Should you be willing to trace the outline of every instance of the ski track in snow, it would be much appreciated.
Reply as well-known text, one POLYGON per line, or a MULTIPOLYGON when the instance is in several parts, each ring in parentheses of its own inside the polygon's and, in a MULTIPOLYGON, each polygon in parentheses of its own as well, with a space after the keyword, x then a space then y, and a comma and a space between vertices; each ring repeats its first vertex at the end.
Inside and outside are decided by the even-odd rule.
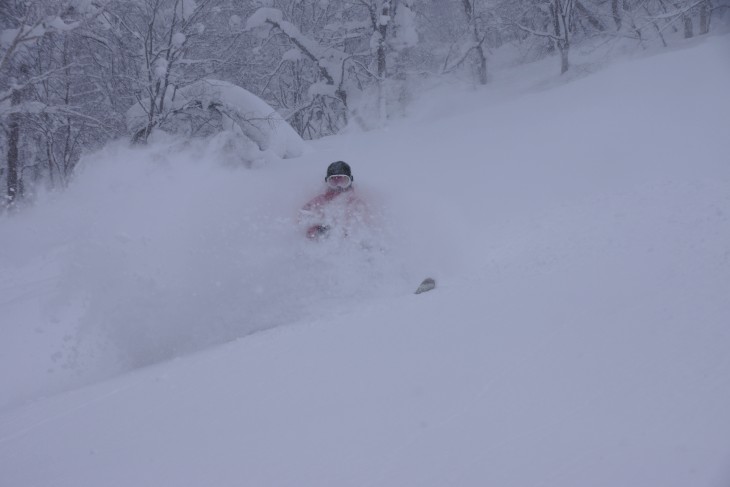
POLYGON ((22 437, 36 429, 48 423, 61 420, 67 417, 78 413, 84 409, 101 402, 109 399, 116 395, 133 388, 136 385, 134 384, 120 388, 117 388, 107 393, 98 396, 74 406, 69 409, 54 415, 48 416, 37 422, 36 422, 6 436, 0 437, 0 444, 8 442, 22 437))

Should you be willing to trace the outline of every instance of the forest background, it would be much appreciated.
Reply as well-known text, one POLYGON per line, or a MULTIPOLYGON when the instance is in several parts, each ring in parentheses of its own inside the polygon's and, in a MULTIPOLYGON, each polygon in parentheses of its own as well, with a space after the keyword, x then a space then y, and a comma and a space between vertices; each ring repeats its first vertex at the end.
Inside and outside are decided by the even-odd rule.
MULTIPOLYGON (((666 46, 681 40, 707 34, 730 17, 730 3, 722 0, 34 0, 7 0, 0 5, 0 174, 4 208, 16 206, 42 189, 66 187, 82 154, 100 148, 113 139, 126 138, 135 143, 145 143, 156 131, 170 132, 186 137, 205 137, 223 130, 232 110, 207 98, 205 86, 213 79, 237 85, 263 99, 305 139, 316 139, 350 129, 366 130, 383 126, 388 118, 403 116, 412 100, 443 80, 463 83, 467 88, 487 85, 499 69, 554 56, 556 73, 578 76, 591 66, 572 64, 576 52, 601 54, 595 59, 630 51, 666 46)), ((242 127, 253 120, 238 112, 238 124, 242 127)))

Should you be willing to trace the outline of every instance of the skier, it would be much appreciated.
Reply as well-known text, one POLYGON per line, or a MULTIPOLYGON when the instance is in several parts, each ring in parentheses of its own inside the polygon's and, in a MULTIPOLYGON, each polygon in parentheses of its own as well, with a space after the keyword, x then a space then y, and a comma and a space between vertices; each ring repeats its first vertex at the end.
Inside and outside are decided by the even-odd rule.
MULTIPOLYGON (((325 180, 327 186, 326 191, 309 201, 300 211, 299 222, 306 230, 306 235, 309 239, 318 240, 336 235, 342 237, 352 236, 362 249, 371 251, 376 250, 385 251, 376 244, 371 241, 373 229, 373 220, 370 212, 364 201, 357 196, 353 187, 353 178, 350 166, 345 161, 337 161, 330 164, 327 169, 325 180)), ((418 295, 436 288, 436 280, 430 277, 423 280, 415 292, 418 295)))
POLYGON ((326 191, 309 201, 300 211, 299 221, 306 229, 306 236, 311 239, 316 240, 335 234, 342 237, 346 237, 353 231, 355 226, 369 223, 369 217, 366 205, 357 195, 354 189, 351 167, 345 161, 335 161, 328 166, 325 179, 326 191))

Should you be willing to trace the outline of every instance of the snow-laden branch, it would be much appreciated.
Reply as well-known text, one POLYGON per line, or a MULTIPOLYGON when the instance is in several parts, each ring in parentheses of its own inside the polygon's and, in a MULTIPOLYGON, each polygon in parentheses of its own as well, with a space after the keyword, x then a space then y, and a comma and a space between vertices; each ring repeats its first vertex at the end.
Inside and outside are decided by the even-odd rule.
MULTIPOLYGON (((0 116, 7 116, 13 114, 36 115, 49 115, 61 117, 70 117, 90 123, 101 129, 109 135, 114 135, 114 129, 106 122, 98 118, 82 112, 80 107, 69 105, 55 105, 51 106, 45 103, 36 101, 27 101, 16 105, 11 105, 7 103, 0 104, 0 116)), ((27 121, 32 122, 35 117, 29 117, 27 121)))
POLYGON ((648 19, 653 20, 671 20, 678 17, 685 15, 691 11, 691 10, 700 5, 707 2, 707 0, 698 0, 693 3, 689 5, 683 7, 671 12, 667 12, 662 14, 654 15, 647 17, 648 19))
POLYGON ((294 25, 284 19, 283 12, 273 8, 260 8, 247 20, 245 28, 249 31, 269 25, 283 33, 304 55, 319 66, 321 75, 329 84, 339 86, 342 80, 340 72, 345 61, 350 55, 331 46, 322 46, 316 41, 307 37, 294 25))
POLYGON ((459 46, 459 54, 453 63, 449 63, 449 56, 444 61, 444 65, 441 72, 445 74, 452 72, 464 63, 468 58, 471 53, 478 49, 485 39, 484 35, 479 41, 469 41, 459 46))
POLYGON ((546 31, 538 31, 534 29, 527 27, 520 23, 510 19, 500 17, 497 20, 499 24, 514 27, 522 31, 535 36, 540 37, 548 38, 552 40, 557 41, 561 38, 556 35, 546 31))
POLYGON ((38 19, 32 23, 28 23, 30 18, 26 17, 19 21, 20 27, 13 29, 7 29, 0 31, 0 48, 4 49, 0 62, 0 73, 4 70, 12 57, 19 48, 25 44, 36 41, 53 32, 67 32, 75 30, 87 23, 95 19, 105 11, 106 4, 97 7, 94 13, 81 21, 67 23, 58 16, 50 16, 38 19))
MULTIPOLYGON (((215 111, 233 121, 245 137, 255 143, 260 151, 271 151, 281 158, 296 157, 303 151, 303 143, 300 137, 284 119, 268 104, 252 93, 234 84, 219 80, 205 79, 193 84, 178 88, 174 97, 169 90, 166 94, 165 111, 155 114, 157 126, 165 120, 188 110, 196 108, 206 111, 215 111)), ((150 99, 138 99, 138 103, 128 110, 127 117, 128 128, 134 133, 144 130, 149 122, 148 108, 150 99)))
POLYGON ((38 20, 35 24, 31 26, 23 24, 20 28, 2 31, 0 34, 0 47, 8 46, 0 59, 0 71, 1 73, 15 52, 22 44, 36 40, 42 37, 46 31, 42 25, 42 20, 38 20))
POLYGON ((23 90, 33 85, 47 80, 59 72, 61 73, 76 65, 76 63, 72 63, 70 64, 46 71, 40 75, 32 77, 20 84, 13 84, 10 89, 0 92, 0 103, 7 101, 12 97, 14 92, 23 90))

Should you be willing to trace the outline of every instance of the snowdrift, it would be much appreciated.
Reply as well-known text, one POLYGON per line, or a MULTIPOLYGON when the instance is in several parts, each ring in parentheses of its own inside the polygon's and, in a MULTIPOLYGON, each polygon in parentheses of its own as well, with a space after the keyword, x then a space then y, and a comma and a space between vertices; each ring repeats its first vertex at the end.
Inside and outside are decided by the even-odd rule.
MULTIPOLYGON (((216 134, 225 137, 228 143, 237 145, 236 149, 242 152, 241 157, 250 161, 259 159, 263 156, 256 149, 263 153, 270 152, 281 159, 301 156, 304 146, 303 140, 279 114, 263 100, 243 88, 221 80, 205 79, 180 88, 170 87, 166 93, 164 116, 161 123, 162 130, 188 136, 216 134), (256 147, 247 147, 243 141, 249 141, 256 147)), ((127 117, 128 126, 133 133, 143 129, 148 122, 147 109, 150 104, 150 99, 143 99, 129 110, 127 117)))

